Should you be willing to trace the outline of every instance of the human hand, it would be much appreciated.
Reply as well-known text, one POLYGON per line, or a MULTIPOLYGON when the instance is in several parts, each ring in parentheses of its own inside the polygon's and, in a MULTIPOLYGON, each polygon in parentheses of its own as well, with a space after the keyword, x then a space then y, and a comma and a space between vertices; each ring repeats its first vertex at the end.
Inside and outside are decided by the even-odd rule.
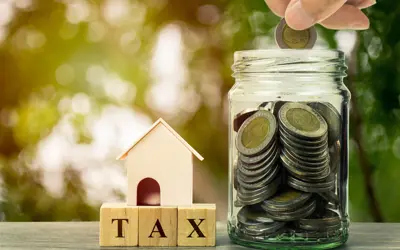
POLYGON ((369 7, 375 4, 377 0, 264 0, 272 11, 277 15, 286 19, 286 23, 293 29, 298 30, 304 30, 318 23, 327 28, 332 29, 346 29, 363 30, 369 28, 369 18, 360 10, 369 7))

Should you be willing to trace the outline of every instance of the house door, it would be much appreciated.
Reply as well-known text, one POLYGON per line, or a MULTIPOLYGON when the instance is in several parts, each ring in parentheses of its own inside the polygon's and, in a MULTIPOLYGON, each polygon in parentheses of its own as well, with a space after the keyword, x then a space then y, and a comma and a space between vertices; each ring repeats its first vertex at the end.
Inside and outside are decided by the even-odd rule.
POLYGON ((140 206, 159 206, 160 204, 160 187, 158 182, 152 178, 145 178, 140 181, 137 187, 137 205, 140 206))

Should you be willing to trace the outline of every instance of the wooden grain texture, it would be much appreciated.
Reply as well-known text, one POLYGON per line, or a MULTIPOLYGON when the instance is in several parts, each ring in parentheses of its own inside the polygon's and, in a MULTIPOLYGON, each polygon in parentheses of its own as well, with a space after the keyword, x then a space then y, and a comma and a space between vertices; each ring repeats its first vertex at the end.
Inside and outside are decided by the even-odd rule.
POLYGON ((194 204, 191 206, 182 206, 178 207, 178 246, 215 246, 216 216, 216 204, 194 204))
MULTIPOLYGON (((26 222, 0 222, 0 250, 35 250, 74 249, 86 250, 103 249, 123 249, 148 250, 150 247, 104 247, 100 248, 98 244, 99 231, 99 222, 26 222)), ((346 245, 337 249, 379 250, 394 249, 400 249, 400 223, 352 223, 350 229, 350 238, 346 245)), ((217 236, 216 247, 205 247, 200 249, 209 250, 213 249, 224 250, 242 250, 246 248, 231 243, 227 234, 226 227, 226 223, 219 222, 217 225, 217 236)), ((182 247, 171 247, 167 250, 182 250, 182 247)))
POLYGON ((126 203, 104 203, 100 209, 100 223, 99 242, 100 246, 138 246, 138 207, 127 206, 126 203))
POLYGON ((148 206, 148 207, 142 206, 144 207, 139 207, 139 246, 177 246, 177 207, 168 207, 162 206, 152 207, 148 206))

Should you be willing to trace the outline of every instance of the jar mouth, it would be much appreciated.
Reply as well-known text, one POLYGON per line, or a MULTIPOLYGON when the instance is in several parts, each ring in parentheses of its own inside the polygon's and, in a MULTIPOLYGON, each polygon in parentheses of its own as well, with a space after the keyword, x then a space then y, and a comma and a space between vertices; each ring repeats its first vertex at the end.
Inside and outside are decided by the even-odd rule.
POLYGON ((336 76, 340 77, 345 76, 345 71, 347 68, 345 65, 345 57, 343 52, 338 50, 324 50, 304 49, 300 50, 292 49, 273 49, 271 50, 250 50, 238 51, 234 53, 234 63, 232 67, 234 77, 243 76, 248 76, 256 74, 264 76, 268 74, 284 73, 287 74, 299 74, 303 75, 308 74, 314 74, 336 76))
POLYGON ((234 61, 250 59, 252 58, 257 59, 262 59, 275 58, 273 59, 295 57, 299 59, 303 59, 307 62, 310 58, 319 58, 319 60, 344 60, 345 57, 343 52, 339 50, 328 50, 330 49, 325 50, 319 49, 320 50, 312 49, 269 49, 265 50, 248 50, 236 51, 234 54, 234 61))

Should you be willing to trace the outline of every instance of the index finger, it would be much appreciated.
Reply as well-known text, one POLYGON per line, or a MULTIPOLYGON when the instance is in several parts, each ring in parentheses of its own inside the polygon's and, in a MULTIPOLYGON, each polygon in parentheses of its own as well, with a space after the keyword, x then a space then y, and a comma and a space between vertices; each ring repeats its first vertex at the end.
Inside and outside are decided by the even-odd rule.
POLYGON ((280 17, 284 17, 285 16, 285 12, 288 5, 290 1, 291 0, 265 0, 266 3, 271 11, 275 14, 280 17))

